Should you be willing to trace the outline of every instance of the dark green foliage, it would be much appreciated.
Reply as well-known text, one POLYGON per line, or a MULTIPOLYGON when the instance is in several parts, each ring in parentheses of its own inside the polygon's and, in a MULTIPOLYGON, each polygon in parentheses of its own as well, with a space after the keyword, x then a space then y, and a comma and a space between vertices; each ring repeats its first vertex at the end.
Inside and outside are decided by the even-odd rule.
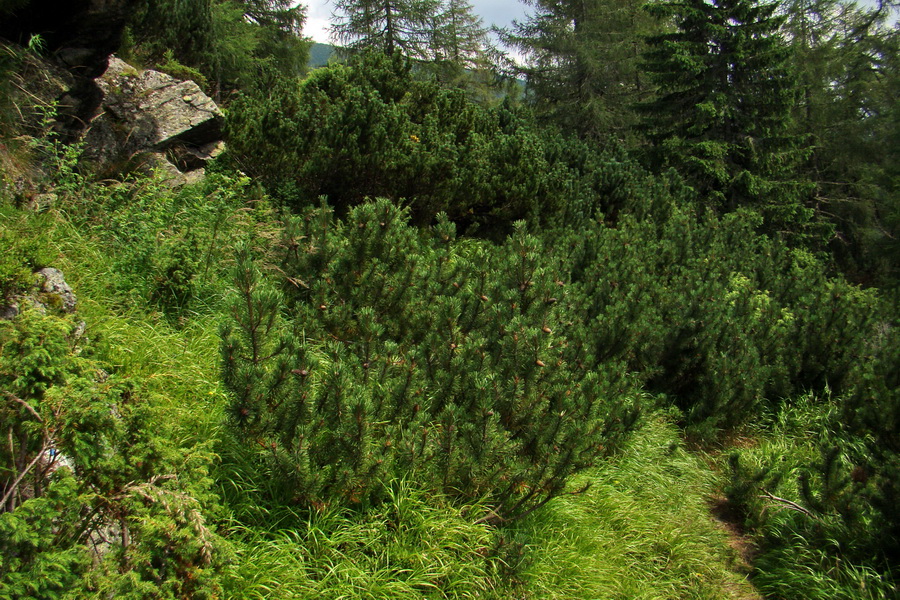
POLYGON ((659 2, 649 5, 654 15, 674 20, 677 30, 648 38, 646 68, 659 90, 658 98, 639 106, 644 116, 641 127, 651 143, 646 152, 654 168, 675 167, 698 193, 702 202, 720 211, 730 211, 742 206, 757 206, 765 218, 764 228, 770 233, 799 232, 809 220, 811 212, 803 206, 804 182, 795 180, 792 170, 804 153, 802 139, 788 131, 791 109, 796 103, 797 87, 787 68, 789 53, 777 34, 783 18, 775 15, 776 4, 762 4, 752 0, 688 0, 684 2, 659 2))
POLYGON ((657 189, 646 195, 641 188, 650 184, 647 175, 615 149, 602 154, 590 145, 538 128, 525 112, 506 103, 490 110, 470 102, 462 91, 442 89, 433 82, 415 80, 401 58, 373 54, 347 66, 337 65, 318 70, 302 83, 284 81, 264 95, 247 95, 236 101, 229 112, 228 128, 231 157, 242 170, 261 179, 290 206, 297 209, 316 203, 322 194, 340 211, 369 197, 385 197, 408 204, 416 221, 429 223, 441 210, 462 226, 477 224, 506 229, 513 220, 526 217, 531 225, 573 225, 601 210, 612 216, 624 208, 647 213, 646 198, 658 195, 657 189))
POLYGON ((831 240, 830 248, 841 268, 856 280, 892 286, 897 282, 897 195, 898 133, 897 98, 900 93, 900 31, 892 23, 895 16, 886 4, 879 4, 877 8, 829 0, 793 0, 785 5, 787 19, 784 28, 795 56, 796 71, 802 88, 800 101, 795 108, 794 130, 810 137, 813 151, 801 165, 805 174, 815 185, 815 207, 820 214, 834 224, 837 235, 831 240))
POLYGON ((895 509, 900 501, 900 486, 897 481, 900 476, 900 431, 900 333, 896 316, 878 324, 878 335, 869 340, 870 360, 857 366, 866 376, 846 398, 842 416, 847 424, 847 429, 859 442, 853 446, 852 457, 860 468, 855 474, 857 479, 864 478, 869 484, 865 499, 870 501, 878 516, 878 528, 872 532, 875 547, 879 547, 893 561, 900 560, 900 517, 895 509))
POLYGON ((217 82, 220 89, 247 89, 268 87, 273 79, 294 77, 306 71, 311 41, 301 35, 306 16, 306 6, 287 0, 215 0, 212 9, 212 30, 215 43, 201 66, 209 72, 209 77, 217 82))
POLYGON ((592 353, 598 361, 623 360, 645 380, 650 389, 668 394, 685 410, 687 421, 699 426, 733 426, 751 418, 761 409, 808 389, 849 390, 859 378, 853 367, 868 356, 868 341, 875 328, 876 297, 842 281, 824 277, 821 265, 805 252, 790 249, 754 233, 759 218, 744 210, 719 219, 711 214, 699 215, 669 206, 669 217, 658 211, 657 223, 624 218, 613 228, 594 226, 571 233, 567 260, 572 271, 577 319, 593 329, 592 353))
POLYGON ((453 226, 443 218, 435 228, 420 233, 406 224, 406 216, 386 200, 352 209, 344 222, 334 222, 326 210, 309 211, 288 227, 284 271, 298 288, 289 294, 287 313, 280 293, 267 284, 246 257, 239 264, 231 322, 223 333, 224 379, 233 395, 232 423, 245 438, 253 440, 277 477, 288 478, 294 501, 305 505, 356 504, 377 500, 378 480, 412 472, 423 485, 466 498, 485 497, 501 520, 518 517, 562 492, 569 477, 614 449, 634 421, 630 397, 634 391, 621 365, 611 362, 596 366, 580 337, 586 333, 566 315, 565 273, 537 239, 526 234, 521 225, 502 247, 456 241, 453 226))
MULTIPOLYGON (((335 597, 401 588, 409 596, 514 595, 491 577, 491 550, 512 566, 493 575, 516 578, 535 552, 492 525, 518 518, 579 487, 573 476, 608 458, 634 430, 638 398, 654 395, 694 440, 757 434, 732 463, 729 494, 760 541, 759 580, 772 597, 850 597, 864 589, 890 597, 889 569, 898 561, 900 474, 897 325, 876 294, 830 275, 825 261, 778 239, 805 226, 804 186, 792 180, 803 133, 815 133, 818 146, 802 176, 816 179, 820 196, 833 172, 840 199, 868 189, 865 203, 844 207, 864 226, 848 240, 874 236, 863 255, 890 268, 895 204, 896 38, 881 29, 838 53, 815 47, 800 104, 795 99, 770 7, 739 1, 666 3, 663 10, 678 28, 655 39, 650 59, 664 97, 646 123, 660 150, 650 163, 663 174, 644 171, 611 142, 601 153, 596 140, 619 136, 630 117, 622 105, 646 90, 629 41, 652 22, 618 0, 550 7, 533 25, 535 120, 511 99, 480 106, 465 92, 442 87, 400 56, 366 55, 297 81, 302 10, 277 1, 146 2, 134 18, 153 20, 135 52, 173 73, 245 90, 228 110, 232 162, 277 194, 284 208, 295 211, 274 231, 261 189, 216 167, 203 184, 172 190, 153 177, 93 184, 75 170, 78 150, 49 133, 29 143, 58 199, 40 232, 41 217, 2 218, 0 233, 0 292, 21 293, 37 267, 59 261, 78 291, 88 333, 77 330, 73 319, 27 312, 0 327, 0 485, 0 597, 193 597, 281 595, 335 597), (206 524, 213 517, 239 548, 223 593, 218 584, 225 545, 206 524), (841 579, 835 593, 772 574, 779 563, 804 576, 841 579), (196 442, 220 437, 215 477, 221 503, 210 492, 208 452, 196 442), (223 320, 221 380, 213 372, 213 320, 223 320), (162 51, 192 21, 201 45, 162 51), (224 277, 233 271, 235 289, 223 303, 224 277), (785 113, 809 120, 792 130, 785 113), (453 527, 434 525, 454 511, 453 527)), ((641 438, 630 453, 666 463, 624 485, 634 497, 653 497, 653 482, 686 474, 672 433, 641 438)), ((675 566, 680 538, 671 523, 665 539, 624 550, 629 559, 675 566)), ((466 59, 439 12, 432 15, 425 56, 466 59)), ((594 479, 602 491, 583 511, 603 512, 622 492, 614 459, 594 479)), ((6 185, 25 172, 4 144, 0 156, 6 185)), ((576 590, 581 580, 558 568, 557 579, 576 590)), ((578 521, 582 511, 561 510, 559 520, 578 521)), ((7 53, 10 68, 21 67, 21 54, 7 53)))
POLYGON ((807 263, 792 280, 800 285, 792 291, 808 318, 808 325, 799 329, 808 346, 798 346, 801 359, 793 363, 810 387, 828 380, 841 395, 830 398, 826 387, 815 404, 786 405, 777 414, 772 437, 784 446, 771 453, 749 450, 741 452, 756 463, 760 476, 735 465, 730 495, 743 506, 757 531, 767 540, 768 549, 760 564, 766 586, 777 586, 785 571, 796 569, 797 555, 818 575, 823 594, 839 597, 833 589, 845 590, 867 585, 896 592, 890 572, 900 556, 900 523, 896 509, 900 494, 896 483, 900 466, 900 449, 897 442, 900 408, 900 356, 895 317, 873 302, 873 297, 838 280, 815 282, 818 269, 807 263), (766 500, 785 506, 784 513, 770 512, 766 500))
POLYGON ((147 54, 161 59, 166 51, 171 51, 177 59, 191 65, 199 64, 203 56, 214 42, 211 35, 212 25, 211 7, 213 0, 140 0, 131 15, 131 33, 136 43, 144 46, 147 54))
POLYGON ((537 116, 579 137, 605 141, 622 140, 630 135, 629 129, 634 120, 632 104, 645 98, 651 89, 639 67, 640 57, 645 45, 643 37, 658 31, 655 19, 642 10, 639 3, 617 0, 572 0, 556 1, 532 0, 527 2, 534 10, 525 23, 515 23, 511 31, 504 31, 501 39, 524 54, 525 64, 513 64, 509 67, 518 76, 526 79, 528 97, 533 100, 537 116))
POLYGON ((400 59, 373 54, 350 66, 338 65, 318 70, 300 85, 287 81, 263 97, 245 97, 235 103, 228 120, 230 151, 243 171, 259 176, 296 208, 312 204, 323 194, 338 208, 350 206, 371 195, 408 201, 416 218, 429 221, 440 211, 447 211, 451 218, 475 220, 498 212, 506 222, 526 215, 536 219, 541 200, 553 201, 555 191, 563 186, 552 176, 560 171, 547 163, 539 136, 503 108, 489 112, 469 102, 462 92, 441 89, 433 83, 415 81, 400 59))
POLYGON ((7 215, 6 211, 0 208, 0 222, 4 226, 0 231, 0 305, 11 296, 26 290, 35 283, 34 272, 50 264, 53 258, 52 253, 46 246, 46 241, 31 235, 24 235, 27 231, 28 227, 17 221, 13 215, 7 215))
POLYGON ((310 42, 302 37, 302 27, 305 20, 305 7, 285 0, 140 0, 131 14, 129 34, 123 49, 127 57, 151 64, 156 63, 169 73, 176 66, 177 73, 172 76, 193 79, 203 86, 205 79, 213 83, 215 92, 243 87, 267 86, 271 76, 293 77, 305 70, 310 42))

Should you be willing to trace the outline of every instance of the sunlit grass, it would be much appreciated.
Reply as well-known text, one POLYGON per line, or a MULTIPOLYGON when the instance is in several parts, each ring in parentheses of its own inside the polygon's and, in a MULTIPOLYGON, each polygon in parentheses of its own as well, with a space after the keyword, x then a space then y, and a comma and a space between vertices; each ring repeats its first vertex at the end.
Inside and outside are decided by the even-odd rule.
POLYGON ((224 392, 219 380, 218 353, 218 322, 211 312, 174 320, 144 304, 133 304, 118 291, 115 261, 118 248, 104 244, 89 232, 72 224, 61 212, 43 217, 48 224, 42 234, 58 256, 55 265, 63 271, 78 298, 78 317, 86 322, 86 334, 92 345, 100 351, 102 359, 118 372, 139 379, 166 416, 170 430, 180 437, 179 443, 186 445, 206 441, 216 436, 221 423, 224 392))
POLYGON ((486 510, 478 506, 456 507, 441 496, 420 491, 408 482, 396 482, 391 486, 390 501, 362 513, 337 510, 311 513, 306 522, 291 530, 280 530, 269 533, 248 529, 234 529, 236 560, 226 573, 224 580, 228 598, 317 598, 330 599, 353 598, 405 599, 426 598, 465 598, 486 597, 497 582, 489 555, 495 535, 489 526, 473 522, 486 510))
MULTIPOLYGON (((617 459, 580 478, 575 484, 593 483, 586 493, 560 497, 519 523, 494 529, 474 524, 485 507, 452 508, 442 497, 418 491, 410 481, 396 487, 389 502, 365 512, 318 512, 304 519, 297 514, 292 528, 234 527, 233 535, 237 556, 228 574, 229 593, 236 598, 415 598, 630 599, 756 599, 760 597, 739 571, 737 553, 726 544, 726 534, 711 517, 706 500, 717 484, 708 466, 681 446, 678 430, 661 417, 649 420, 617 459)), ((257 524, 269 518, 284 524, 292 520, 284 514, 265 515, 253 512, 257 524)))

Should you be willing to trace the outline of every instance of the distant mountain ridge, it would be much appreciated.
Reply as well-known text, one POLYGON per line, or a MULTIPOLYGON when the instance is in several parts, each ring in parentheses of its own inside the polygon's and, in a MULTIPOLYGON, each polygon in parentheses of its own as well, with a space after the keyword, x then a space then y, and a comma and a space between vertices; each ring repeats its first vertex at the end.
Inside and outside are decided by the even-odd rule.
POLYGON ((327 65, 332 58, 337 54, 337 47, 327 44, 314 42, 310 50, 309 59, 308 64, 309 68, 318 68, 327 65))

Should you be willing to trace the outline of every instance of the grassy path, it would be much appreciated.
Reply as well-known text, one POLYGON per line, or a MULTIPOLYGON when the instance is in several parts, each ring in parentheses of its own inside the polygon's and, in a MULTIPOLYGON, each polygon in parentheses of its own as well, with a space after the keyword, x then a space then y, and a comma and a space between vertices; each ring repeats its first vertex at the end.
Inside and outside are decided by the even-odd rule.
POLYGON ((734 522, 717 515, 709 500, 716 487, 715 475, 701 458, 683 447, 678 430, 663 417, 653 417, 636 435, 620 457, 583 478, 581 484, 591 480, 592 486, 584 495, 562 497, 518 527, 514 539, 527 545, 531 557, 524 571, 524 599, 655 599, 762 600, 747 578, 750 545, 739 533, 734 522))

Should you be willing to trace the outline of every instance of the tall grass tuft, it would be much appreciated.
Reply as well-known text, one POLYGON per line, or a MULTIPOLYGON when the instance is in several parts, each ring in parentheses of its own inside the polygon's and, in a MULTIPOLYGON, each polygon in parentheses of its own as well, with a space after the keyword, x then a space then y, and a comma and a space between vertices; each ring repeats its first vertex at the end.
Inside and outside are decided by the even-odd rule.
POLYGON ((439 495, 425 493, 404 480, 389 484, 389 501, 362 513, 340 510, 313 513, 297 528, 269 532, 259 529, 236 529, 233 537, 236 559, 223 579, 226 597, 238 599, 286 598, 345 599, 360 598, 397 599, 489 597, 496 583, 493 564, 489 556, 494 534, 489 526, 475 523, 486 509, 477 505, 457 507, 439 495))
POLYGON ((898 597, 898 590, 888 561, 867 551, 872 533, 877 531, 877 523, 863 505, 843 514, 826 505, 817 508, 804 493, 804 477, 813 486, 821 486, 830 496, 827 500, 856 501, 851 492, 854 485, 862 489, 861 498, 866 494, 861 481, 839 481, 828 489, 815 470, 828 455, 822 449, 831 449, 837 467, 850 472, 853 466, 850 441, 842 438, 839 417, 841 400, 830 396, 827 392, 823 394, 810 393, 791 402, 762 422, 754 444, 735 451, 731 457, 729 495, 746 516, 746 524, 759 541, 760 550, 754 562, 753 582, 767 598, 788 600, 800 597, 810 600, 885 600, 898 597))

